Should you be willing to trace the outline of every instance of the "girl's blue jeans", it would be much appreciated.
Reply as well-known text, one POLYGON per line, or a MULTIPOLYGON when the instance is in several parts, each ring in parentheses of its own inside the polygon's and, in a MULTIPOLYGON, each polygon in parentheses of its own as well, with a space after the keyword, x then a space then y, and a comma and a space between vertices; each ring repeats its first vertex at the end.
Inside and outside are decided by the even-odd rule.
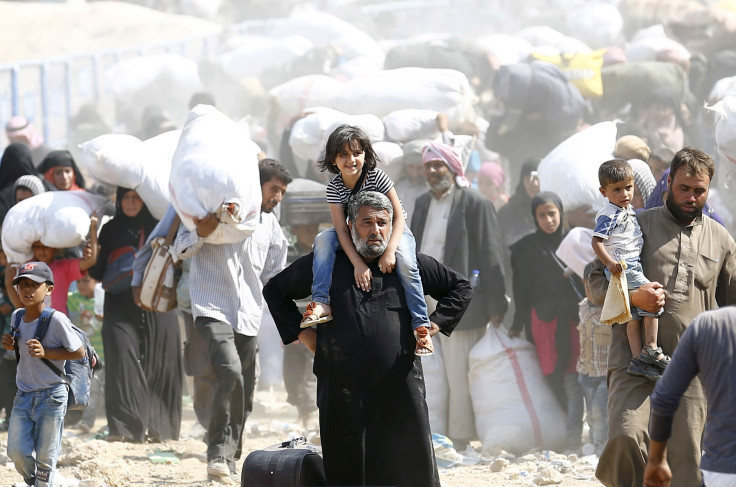
MULTIPOLYGON (((401 283, 404 289, 408 308, 411 316, 412 330, 423 326, 429 327, 428 313, 416 257, 416 242, 410 230, 405 228, 396 253, 396 269, 401 283)), ((330 300, 329 293, 331 286, 336 251, 341 247, 334 227, 322 232, 316 236, 313 248, 314 257, 313 266, 312 301, 329 304, 330 300)))

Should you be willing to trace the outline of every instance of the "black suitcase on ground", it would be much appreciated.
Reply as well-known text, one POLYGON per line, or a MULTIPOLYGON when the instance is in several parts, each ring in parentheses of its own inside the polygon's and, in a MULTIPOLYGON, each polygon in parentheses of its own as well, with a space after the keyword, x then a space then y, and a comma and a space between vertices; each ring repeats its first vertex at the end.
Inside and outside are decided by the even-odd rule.
POLYGON ((261 450, 253 451, 246 457, 242 470, 241 487, 313 487, 326 485, 323 462, 322 457, 317 453, 315 448, 307 446, 305 438, 301 437, 261 450))

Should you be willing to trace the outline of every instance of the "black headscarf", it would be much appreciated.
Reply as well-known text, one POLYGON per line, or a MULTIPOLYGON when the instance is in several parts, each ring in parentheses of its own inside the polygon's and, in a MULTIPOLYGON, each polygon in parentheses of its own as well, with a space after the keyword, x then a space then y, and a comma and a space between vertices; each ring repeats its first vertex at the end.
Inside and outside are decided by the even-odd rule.
POLYGON ((90 275, 97 280, 102 280, 110 253, 117 249, 128 246, 140 248, 141 244, 150 234, 157 222, 144 204, 138 214, 133 217, 126 216, 123 212, 121 204, 124 195, 132 189, 118 187, 116 193, 116 209, 115 216, 102 227, 99 238, 100 249, 97 262, 89 271, 90 275))
POLYGON ((564 213, 563 204, 559 196, 553 192, 539 192, 531 201, 531 210, 533 219, 541 240, 547 244, 551 248, 556 249, 559 245, 565 233, 563 228, 562 221, 564 213), (545 233, 539 226, 536 216, 537 207, 547 203, 552 203, 558 208, 560 215, 560 224, 555 232, 550 234, 545 233))
POLYGON ((149 230, 145 233, 148 234, 158 222, 150 213, 145 203, 142 208, 136 216, 130 217, 124 214, 121 203, 124 196, 127 192, 132 191, 131 189, 117 186, 116 193, 115 214, 114 219, 118 220, 130 227, 135 228, 143 227, 149 230))
POLYGON ((0 190, 11 187, 19 177, 26 175, 32 175, 39 176, 38 172, 33 164, 31 152, 28 146, 22 143, 13 143, 7 146, 0 161, 0 190))
POLYGON ((85 180, 70 152, 66 150, 55 150, 47 154, 39 166, 38 170, 44 177, 48 181, 53 184, 53 181, 48 179, 46 176, 48 171, 56 167, 69 167, 74 170, 75 178, 75 184, 81 189, 85 189, 85 180))

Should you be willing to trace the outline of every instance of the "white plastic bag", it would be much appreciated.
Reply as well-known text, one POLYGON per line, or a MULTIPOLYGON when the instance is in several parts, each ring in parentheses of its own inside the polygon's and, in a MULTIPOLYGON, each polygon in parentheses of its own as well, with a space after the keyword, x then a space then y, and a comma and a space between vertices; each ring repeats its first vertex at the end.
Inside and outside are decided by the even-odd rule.
POLYGON ((199 105, 193 108, 184 127, 176 150, 173 157, 169 185, 172 203, 185 226, 192 232, 197 228, 193 218, 201 219, 211 213, 217 214, 221 223, 214 232, 204 240, 209 243, 232 243, 241 241, 254 231, 260 213, 261 195, 257 155, 257 146, 247 139, 232 120, 210 105, 199 105))
POLYGON ((179 130, 169 133, 165 133, 144 142, 133 136, 125 134, 106 134, 80 144, 80 163, 90 176, 101 184, 114 187, 119 186, 135 190, 139 195, 152 215, 158 219, 162 217, 169 204, 168 182, 171 163, 173 140, 178 140, 179 130))
POLYGON ((373 75, 353 79, 347 82, 334 101, 334 107, 346 113, 353 114, 372 113, 379 117, 383 117, 396 110, 412 108, 439 111, 447 115, 452 126, 475 118, 473 107, 477 99, 466 76, 459 71, 448 69, 435 69, 408 67, 381 71, 373 75))
POLYGON ((22 201, 10 208, 2 225, 2 245, 9 263, 24 263, 33 257, 31 247, 34 242, 40 241, 46 246, 54 248, 65 248, 79 246, 88 236, 90 221, 90 215, 95 212, 100 216, 106 202, 106 198, 84 191, 55 191, 40 194, 22 201))
POLYGON ((542 159, 538 169, 541 190, 554 192, 561 198, 566 210, 573 210, 585 205, 590 205, 596 211, 601 208, 605 201, 599 191, 598 171, 600 164, 613 158, 617 130, 615 122, 609 121, 599 123, 574 134, 561 143, 542 159))
POLYGON ((720 101, 714 105, 708 108, 717 114, 714 130, 714 136, 718 155, 722 162, 728 162, 736 164, 736 96, 732 95, 727 95, 720 101))
POLYGON ((491 326, 470 352, 468 376, 477 432, 483 444, 483 451, 489 451, 494 445, 516 454, 524 453, 535 447, 554 449, 564 445, 566 433, 566 416, 543 377, 534 346, 522 338, 510 338, 491 326))
POLYGON ((440 132, 436 120, 438 112, 433 110, 415 109, 410 109, 395 110, 383 117, 383 122, 385 129, 387 139, 398 142, 407 142, 418 139, 433 139, 439 136, 440 132))

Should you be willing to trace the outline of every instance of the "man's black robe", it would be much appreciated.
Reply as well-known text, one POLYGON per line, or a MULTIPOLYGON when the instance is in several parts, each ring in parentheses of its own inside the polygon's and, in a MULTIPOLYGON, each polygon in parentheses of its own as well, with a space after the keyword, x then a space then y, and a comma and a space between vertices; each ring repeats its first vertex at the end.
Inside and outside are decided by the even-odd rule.
MULTIPOLYGON (((387 486, 408 487, 440 485, 433 448, 425 396, 425 388, 420 359, 414 355, 415 343, 403 288, 396 272, 382 274, 375 263, 369 265, 373 276, 371 292, 362 292, 355 284, 353 267, 346 255, 338 250, 330 295, 334 320, 317 326, 317 348, 313 369, 318 381, 317 396, 325 470, 329 485, 352 486, 387 486)), ((271 279, 262 291, 285 345, 297 339, 301 317, 294 301, 311 294, 313 254, 308 254, 271 279)), ((466 310, 472 294, 468 281, 461 275, 426 255, 418 254, 418 265, 425 293, 438 300, 436 311, 429 318, 448 336, 466 310)))

